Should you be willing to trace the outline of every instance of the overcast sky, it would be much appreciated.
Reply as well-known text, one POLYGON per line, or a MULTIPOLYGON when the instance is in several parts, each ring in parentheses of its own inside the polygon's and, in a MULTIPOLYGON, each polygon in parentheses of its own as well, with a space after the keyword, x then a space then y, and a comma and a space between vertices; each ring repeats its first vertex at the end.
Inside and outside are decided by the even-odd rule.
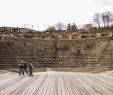
MULTIPOLYGON (((66 25, 67 23, 71 23, 75 22, 78 26, 83 24, 92 22, 93 18, 93 15, 98 12, 102 12, 109 11, 113 12, 113 0, 0 0, 0 26, 3 26, 24 27, 24 24, 30 24, 34 26, 34 29, 38 30, 42 30, 48 27, 49 26, 54 25, 59 22, 65 23, 63 24, 66 25)), ((31 26, 27 26, 25 27, 29 27, 31 26)))

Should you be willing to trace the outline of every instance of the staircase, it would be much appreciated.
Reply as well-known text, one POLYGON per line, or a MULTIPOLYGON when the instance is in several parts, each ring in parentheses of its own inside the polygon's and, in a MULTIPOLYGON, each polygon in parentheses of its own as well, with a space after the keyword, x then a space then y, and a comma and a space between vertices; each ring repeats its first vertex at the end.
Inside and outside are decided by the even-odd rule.
POLYGON ((11 54, 8 48, 4 42, 2 41, 0 41, 0 68, 10 68, 15 67, 15 65, 11 54))
POLYGON ((110 38, 108 41, 108 42, 103 50, 103 51, 100 57, 99 58, 99 62, 97 63, 99 63, 103 66, 109 67, 113 67, 113 42, 110 38))
POLYGON ((29 62, 32 62, 34 66, 45 66, 45 67, 70 66, 82 67, 83 66, 113 66, 113 41, 105 38, 106 39, 99 39, 73 40, 59 40, 56 42, 54 42, 54 40, 32 39, 16 39, 18 38, 12 39, 11 38, 7 40, 3 42, 4 41, 0 41, 0 67, 15 67, 21 60, 29 62))

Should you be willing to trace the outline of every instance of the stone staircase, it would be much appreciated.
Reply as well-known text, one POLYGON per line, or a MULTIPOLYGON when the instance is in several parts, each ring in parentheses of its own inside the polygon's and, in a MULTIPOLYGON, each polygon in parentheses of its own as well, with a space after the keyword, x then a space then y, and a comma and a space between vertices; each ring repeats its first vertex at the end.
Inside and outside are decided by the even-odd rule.
POLYGON ((108 40, 108 42, 105 47, 102 54, 99 58, 99 60, 100 58, 99 63, 103 66, 113 67, 113 42, 110 38, 110 40, 108 40))
POLYGON ((15 66, 12 55, 11 54, 8 48, 4 42, 2 41, 0 41, 0 68, 10 68, 15 67, 15 66))
POLYGON ((50 45, 45 45, 48 44, 48 42, 46 44, 46 40, 45 42, 42 42, 42 40, 37 40, 29 39, 25 40, 27 39, 7 39, 7 45, 10 49, 12 52, 13 60, 15 60, 15 64, 18 64, 21 60, 29 62, 31 62, 35 65, 33 66, 42 66, 51 67, 49 66, 53 67, 53 66, 55 67, 56 66, 55 62, 56 64, 55 55, 55 51, 53 47, 54 47, 53 44, 50 44, 52 41, 48 41, 51 42, 49 43, 50 45))
POLYGON ((92 40, 76 41, 73 40, 73 42, 71 41, 68 43, 69 45, 66 44, 66 41, 61 42, 63 47, 62 50, 60 46, 61 51, 60 49, 59 53, 59 59, 60 59, 59 63, 60 65, 69 66, 95 66, 99 64, 99 56, 103 54, 103 50, 105 46, 106 46, 108 42, 103 40, 104 41, 99 40, 101 41, 92 40), (68 47, 66 51, 64 48, 68 47), (78 52, 79 49, 79 54, 78 52))
POLYGON ((21 60, 29 62, 31 62, 36 66, 54 67, 61 66, 74 66, 78 67, 89 66, 106 66, 108 67, 113 66, 113 41, 108 38, 90 39, 72 40, 61 40, 55 41, 51 39, 51 40, 32 39, 14 38, 9 38, 4 41, 0 41, 0 67, 13 67, 17 65, 21 60))

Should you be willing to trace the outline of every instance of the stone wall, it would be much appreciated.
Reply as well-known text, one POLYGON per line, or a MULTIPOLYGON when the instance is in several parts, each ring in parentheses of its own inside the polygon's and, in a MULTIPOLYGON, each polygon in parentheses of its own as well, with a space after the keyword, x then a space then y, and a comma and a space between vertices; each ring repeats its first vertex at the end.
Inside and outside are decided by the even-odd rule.
MULTIPOLYGON (((53 39, 49 40, 37 39, 14 38, 7 38, 3 41, 0 41, 1 43, 2 48, 0 48, 0 53, 2 50, 2 53, 0 57, 2 56, 2 57, 4 56, 4 63, 5 63, 9 64, 7 66, 12 63, 12 66, 17 66, 15 65, 21 61, 21 60, 30 62, 30 61, 36 66, 52 66, 56 67, 61 66, 112 66, 113 62, 113 40, 107 37, 103 37, 105 38, 92 38, 88 39, 70 40, 63 40, 53 39), (10 59, 10 63, 7 62, 7 59, 5 59, 7 56, 8 54, 9 59, 10 59), (3 50, 4 48, 4 52, 3 50), (9 53, 7 54, 5 53, 9 53)), ((2 64, 1 66, 3 66, 2 61, 3 60, 1 57, 0 59, 0 64, 2 64)))

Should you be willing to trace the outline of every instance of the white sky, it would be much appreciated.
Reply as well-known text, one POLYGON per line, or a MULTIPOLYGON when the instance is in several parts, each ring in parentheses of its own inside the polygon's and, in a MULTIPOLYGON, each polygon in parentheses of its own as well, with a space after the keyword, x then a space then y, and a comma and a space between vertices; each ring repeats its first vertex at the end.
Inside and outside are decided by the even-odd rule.
POLYGON ((61 22, 65 24, 63 25, 67 25, 67 23, 71 23, 75 22, 78 26, 83 24, 92 22, 93 18, 93 15, 98 12, 102 12, 109 11, 113 12, 113 0, 0 0, 0 26, 4 26, 23 27, 25 23, 26 24, 30 24, 34 26, 34 29, 41 30, 42 30, 48 27, 49 26, 54 25, 59 22, 61 22))

